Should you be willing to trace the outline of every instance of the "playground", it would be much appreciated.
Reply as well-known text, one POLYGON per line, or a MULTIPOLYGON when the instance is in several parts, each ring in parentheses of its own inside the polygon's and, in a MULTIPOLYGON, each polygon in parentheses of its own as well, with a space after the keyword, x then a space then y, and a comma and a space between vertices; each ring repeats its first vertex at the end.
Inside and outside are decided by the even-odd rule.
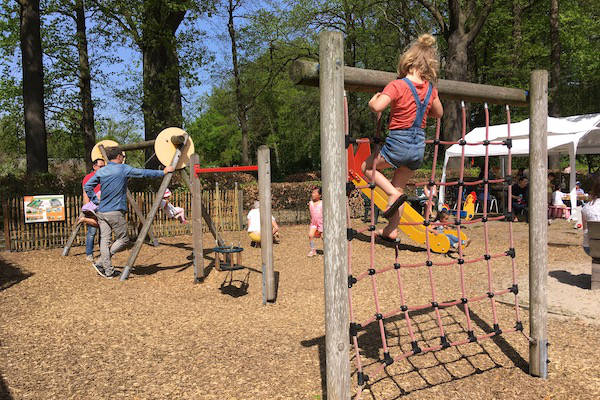
MULTIPOLYGON (((250 248, 247 235, 243 235, 245 269, 232 272, 234 281, 228 286, 228 272, 211 271, 203 284, 193 284, 190 235, 161 240, 160 247, 145 245, 126 285, 100 279, 85 260, 84 247, 73 247, 71 257, 62 257, 60 249, 19 253, 2 253, 0 260, 0 371, 4 381, 0 386, 0 397, 15 399, 72 398, 307 399, 325 399, 324 367, 323 256, 306 258, 306 226, 283 226, 281 243, 274 247, 274 266, 279 279, 276 303, 263 306, 260 267, 260 249, 250 248)), ((581 249, 581 233, 565 221, 558 221, 549 228, 549 376, 547 381, 528 376, 528 341, 520 332, 508 333, 494 339, 415 356, 393 364, 361 397, 370 399, 415 398, 481 399, 485 398, 592 399, 600 397, 599 338, 598 293, 589 291, 589 259, 581 249)), ((521 301, 527 300, 527 280, 528 224, 517 222, 514 226, 521 301)), ((406 269, 407 292, 413 302, 421 304, 431 299, 424 269, 406 269)), ((459 298, 456 266, 434 268, 439 299, 459 298)), ((413 314, 414 328, 422 343, 439 343, 431 312, 413 314)), ((469 265, 465 274, 469 293, 484 293, 487 281, 483 262, 469 265)), ((366 362, 373 363, 381 354, 379 332, 366 330, 360 337, 366 362)), ((457 306, 441 310, 448 335, 464 333, 464 315, 457 306)), ((501 328, 514 325, 513 295, 497 296, 497 310, 501 328)), ((355 308, 364 315, 374 309, 369 285, 358 284, 353 290, 355 308)), ((391 349, 409 343, 401 320, 385 320, 391 349)), ((471 308, 476 333, 491 331, 488 302, 471 308)), ((353 240, 353 268, 367 268, 369 243, 359 236, 353 240)), ((509 259, 504 258, 494 263, 495 286, 501 288, 511 283, 509 259)), ((387 274, 378 279, 381 301, 386 304, 398 298, 395 283, 387 274)), ((499 250, 506 242, 506 222, 494 222, 489 224, 492 250, 499 250)), ((424 261, 425 251, 403 235, 400 258, 424 261)), ((377 245, 377 259, 382 262, 393 257, 394 249, 382 243, 377 245)), ((482 242, 475 240, 464 252, 471 257, 484 253, 482 242)), ((481 225, 466 228, 470 237, 481 237, 481 225)), ((529 332, 527 304, 522 304, 522 321, 529 332)), ((115 265, 124 265, 128 252, 115 255, 115 265)), ((351 359, 353 391, 356 386, 355 366, 351 359)), ((205 263, 210 266, 214 254, 205 253, 205 263)), ((450 256, 434 255, 434 261, 447 261, 450 256)), ((205 243, 213 239, 206 233, 205 243)))

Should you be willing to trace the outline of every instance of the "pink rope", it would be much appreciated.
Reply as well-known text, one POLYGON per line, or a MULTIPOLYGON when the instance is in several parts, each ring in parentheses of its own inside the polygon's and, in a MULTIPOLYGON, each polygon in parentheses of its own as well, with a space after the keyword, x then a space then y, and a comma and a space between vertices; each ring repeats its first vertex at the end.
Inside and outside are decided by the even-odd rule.
MULTIPOLYGON (((417 182, 415 186, 429 186, 429 190, 424 217, 426 227, 455 226, 459 240, 458 259, 446 262, 433 262, 429 229, 425 229, 425 245, 427 251, 425 261, 404 264, 399 258, 398 244, 395 248, 394 264, 376 268, 375 261, 375 210, 373 185, 380 145, 381 114, 377 119, 377 129, 374 139, 365 138, 350 140, 349 143, 374 143, 372 172, 367 184, 356 189, 370 189, 370 225, 357 228, 353 233, 370 233, 369 267, 353 276, 351 239, 348 246, 348 292, 350 320, 355 322, 355 315, 352 301, 352 287, 361 281, 370 278, 375 314, 360 323, 352 322, 350 328, 358 379, 360 383, 356 398, 360 398, 363 389, 367 383, 358 340, 358 331, 377 321, 385 360, 374 370, 377 376, 391 363, 416 354, 439 350, 451 346, 459 346, 470 342, 490 339, 502 333, 523 331, 519 313, 516 261, 514 255, 514 240, 512 219, 509 219, 509 250, 491 255, 489 235, 489 222, 504 220, 506 216, 489 217, 487 201, 490 183, 506 183, 506 178, 489 180, 489 145, 503 145, 508 147, 508 157, 507 175, 511 177, 512 165, 510 122, 510 111, 507 106, 507 141, 489 141, 489 109, 485 104, 485 141, 466 143, 466 109, 463 102, 461 106, 462 116, 461 139, 457 141, 440 141, 440 120, 436 123, 435 139, 425 141, 434 144, 433 164, 429 182, 417 182), (457 210, 455 223, 431 222, 433 202, 433 188, 443 186, 459 186, 457 204, 462 204, 464 187, 476 186, 483 184, 484 189, 484 200, 482 217, 468 221, 462 221, 460 210, 457 210), (411 306, 406 303, 405 283, 402 276, 402 270, 427 267, 432 303, 411 306), (461 144, 461 163, 458 181, 441 183, 436 181, 436 167, 439 156, 439 145, 461 144), (410 313, 431 308, 434 312, 436 324, 441 338, 439 346, 419 347, 410 313), (439 302, 432 268, 450 267, 458 265, 461 299, 439 302), (385 319, 403 315, 413 349, 393 357, 389 353, 388 341, 385 328, 385 319), (485 254, 465 260, 461 243, 461 226, 483 222, 485 254), (457 306, 463 305, 468 337, 451 342, 446 337, 440 309, 457 306), (485 145, 484 175, 483 179, 464 183, 465 146, 485 145), (395 269, 398 292, 399 305, 386 312, 382 311, 377 282, 377 275, 386 273, 395 269), (487 293, 467 298, 465 271, 467 266, 486 261, 487 273, 487 293), (494 331, 477 336, 474 333, 469 304, 485 301, 489 299, 492 311, 494 331), (499 330, 495 297, 514 292, 516 325, 512 328, 499 330), (495 291, 493 283, 492 260, 511 256, 512 287, 495 291)), ((345 134, 349 136, 347 101, 344 97, 345 125, 345 134)), ((512 187, 508 185, 508 215, 512 215, 512 187)), ((411 226, 421 226, 424 222, 403 222, 398 225, 411 226)), ((348 227, 352 229, 348 202, 346 206, 348 227)))

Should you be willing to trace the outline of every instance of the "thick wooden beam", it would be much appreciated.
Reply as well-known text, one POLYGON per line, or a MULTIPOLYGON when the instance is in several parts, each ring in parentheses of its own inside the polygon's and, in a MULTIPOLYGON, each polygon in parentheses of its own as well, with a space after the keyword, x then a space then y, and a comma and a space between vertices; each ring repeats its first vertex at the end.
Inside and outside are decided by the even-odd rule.
POLYGON ((261 244, 261 255, 264 273, 263 278, 266 290, 266 301, 273 302, 276 298, 276 286, 273 262, 273 239, 272 224, 271 201, 271 178, 270 151, 267 146, 263 145, 259 147, 257 157, 260 212, 260 223, 261 230, 260 234, 261 244))
MULTIPOLYGON (((437 86, 441 98, 445 99, 460 100, 471 102, 485 102, 497 104, 506 104, 520 106, 529 106, 527 91, 519 89, 440 79, 437 86)), ((343 71, 345 89, 349 91, 368 92, 379 92, 390 82, 397 79, 397 74, 393 72, 378 71, 344 66, 343 71)), ((297 60, 291 64, 289 72, 291 79, 297 84, 312 86, 319 86, 319 64, 313 61, 297 60)))
POLYGON ((529 191, 529 274, 530 304, 530 345, 529 374, 546 379, 548 372, 547 362, 548 358, 547 346, 548 342, 547 319, 547 267, 548 257, 547 234, 547 159, 548 76, 547 70, 536 70, 531 73, 530 85, 531 89, 530 122, 530 142, 529 165, 530 176, 529 191))
MULTIPOLYGON (((202 212, 202 187, 198 176, 192 172, 191 181, 188 186, 190 189, 192 196, 192 230, 193 254, 194 282, 201 282, 205 277, 205 273, 203 251, 203 235, 202 212)), ((192 165, 199 163, 199 155, 194 152, 190 159, 192 165)))
POLYGON ((348 244, 346 228, 346 160, 343 99, 344 93, 344 76, 343 37, 341 32, 320 32, 320 62, 322 67, 320 71, 320 116, 322 175, 323 189, 324 247, 325 330, 327 395, 327 399, 345 400, 350 398, 349 327, 348 289, 347 285, 348 273, 348 244))

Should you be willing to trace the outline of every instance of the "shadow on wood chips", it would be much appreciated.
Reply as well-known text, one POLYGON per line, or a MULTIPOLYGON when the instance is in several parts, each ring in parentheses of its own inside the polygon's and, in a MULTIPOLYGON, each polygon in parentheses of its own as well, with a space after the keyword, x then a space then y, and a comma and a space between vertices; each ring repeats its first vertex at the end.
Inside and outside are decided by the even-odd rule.
POLYGON ((32 273, 28 272, 9 262, 0 257, 0 291, 7 289, 17 284, 33 275, 32 273))
POLYGON ((4 380, 2 373, 0 371, 0 400, 12 400, 13 398, 4 380))
MULTIPOLYGON (((422 355, 406 358, 409 368, 399 373, 390 373, 387 369, 380 376, 372 377, 364 387, 368 388, 385 380, 392 381, 399 393, 398 398, 409 394, 473 376, 503 366, 496 362, 489 352, 478 343, 472 343, 477 347, 477 351, 471 351, 466 354, 458 347, 452 347, 456 355, 451 359, 444 359, 438 355, 445 350, 431 352, 436 361, 431 365, 421 366, 414 360, 422 355), (442 367, 450 378, 444 381, 432 382, 427 375, 428 371, 442 367), (417 374, 424 384, 420 387, 412 390, 405 388, 403 384, 409 375, 417 374), (466 363, 472 372, 458 375, 452 371, 451 365, 461 361, 466 363), (485 357, 489 362, 490 366, 482 368, 471 361, 476 357, 485 357)), ((370 323, 358 337, 363 370, 384 363, 380 356, 381 338, 379 327, 377 323, 370 323)), ((396 355, 411 351, 409 335, 402 331, 406 324, 402 315, 385 319, 385 328, 388 347, 391 354, 395 351, 396 355)), ((428 309, 410 312, 415 336, 421 344, 420 347, 435 345, 439 343, 423 338, 432 336, 426 332, 439 330, 435 318, 428 309), (418 322, 413 318, 421 315, 429 319, 418 322), (434 322, 433 326, 429 322, 434 322)), ((321 380, 322 398, 327 398, 326 365, 326 357, 325 336, 320 336, 315 338, 302 341, 301 345, 305 347, 318 346, 321 380)), ((491 339, 511 361, 526 374, 528 370, 528 364, 512 346, 500 335, 496 335, 491 339)), ((454 315, 448 313, 443 315, 446 320, 443 328, 455 327, 453 334, 468 334, 454 315)), ((493 328, 471 310, 470 312, 471 320, 485 333, 493 332, 493 328)), ((356 369, 350 378, 356 380, 356 369)), ((461 312, 465 312, 460 305, 455 306, 461 312)), ((371 392, 372 399, 376 399, 375 393, 371 392)), ((355 355, 350 358, 353 366, 355 355)))
POLYGON ((583 273, 575 275, 568 271, 564 270, 556 270, 554 271, 550 271, 549 275, 557 280, 562 283, 573 286, 583 289, 591 289, 591 274, 583 273))

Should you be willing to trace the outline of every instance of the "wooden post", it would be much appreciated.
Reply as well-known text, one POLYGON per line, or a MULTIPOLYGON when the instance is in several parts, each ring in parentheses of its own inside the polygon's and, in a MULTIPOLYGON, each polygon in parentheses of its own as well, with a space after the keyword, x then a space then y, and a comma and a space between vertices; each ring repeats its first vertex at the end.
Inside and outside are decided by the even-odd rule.
POLYGON ((548 208, 547 189, 547 158, 548 74, 546 70, 536 70, 531 72, 530 85, 530 150, 529 169, 530 173, 529 194, 529 278, 530 300, 530 345, 529 374, 547 379, 547 301, 546 292, 548 252, 547 243, 547 212, 548 208))
MULTIPOLYGON (((210 214, 203 203, 201 206, 201 211, 204 221, 207 225, 210 232, 215 240, 219 246, 224 246, 224 241, 217 231, 216 227, 211 218, 210 214)), ((192 192, 192 183, 186 171, 184 170, 180 170, 188 187, 192 192)), ((202 190, 201 195, 202 197, 202 190)))
POLYGON ((219 230, 224 233, 223 224, 221 213, 221 197, 219 187, 219 183, 215 181, 215 188, 214 207, 216 211, 217 229, 221 229, 219 230))
POLYGON ((266 286, 266 300, 271 302, 275 300, 276 296, 275 287, 275 279, 273 261, 273 241, 272 224, 271 201, 271 178, 270 155, 270 150, 267 146, 263 145, 259 147, 257 156, 258 170, 259 201, 260 205, 261 243, 261 254, 262 264, 265 265, 265 274, 262 276, 266 286))
POLYGON ((339 32, 321 32, 319 49, 320 57, 320 115, 322 175, 323 189, 324 245, 325 314, 327 395, 328 399, 341 399, 345 400, 350 398, 349 328, 348 293, 347 283, 348 271, 348 249, 346 225, 346 152, 345 148, 343 108, 344 80, 343 35, 339 32))
POLYGON ((235 196, 236 202, 235 206, 237 207, 238 221, 238 228, 239 230, 243 230, 245 225, 244 222, 243 198, 243 190, 239 188, 239 186, 237 182, 235 182, 235 196))
MULTIPOLYGON (((165 175, 159 188, 151 209, 144 223, 133 248, 131 252, 128 260, 121 275, 120 280, 123 281, 127 279, 143 244, 144 240, 150 229, 155 216, 157 212, 165 192, 171 180, 173 173, 171 172, 165 175)), ((186 134, 186 141, 179 147, 176 150, 171 163, 171 166, 176 167, 179 161, 181 155, 182 149, 187 141, 188 136, 186 134)))
POLYGON ((195 153, 190 157, 191 171, 191 185, 190 189, 192 193, 192 225, 193 247, 193 257, 194 279, 194 283, 202 281, 205 277, 203 250, 203 237, 202 214, 202 187, 198 176, 193 171, 193 165, 199 164, 199 155, 195 153))
POLYGON ((11 248, 11 242, 10 221, 9 208, 8 201, 4 198, 2 201, 3 213, 4 227, 3 227, 5 238, 5 250, 9 251, 13 250, 11 248))
MULTIPOLYGON (((82 211, 79 215, 78 219, 75 223, 74 227, 63 249, 62 256, 68 256, 71 247, 81 227, 82 223, 78 222, 79 218, 83 216, 83 212, 82 211)), ((67 219, 65 215, 65 220, 67 219)))
MULTIPOLYGON (((138 232, 140 231, 141 227, 145 222, 145 218, 143 213, 142 213, 141 209, 131 193, 129 189, 127 189, 126 193, 128 200, 139 219, 138 232)), ((150 229, 147 236, 150 243, 155 247, 159 246, 159 242, 154 236, 151 229, 150 229)))

